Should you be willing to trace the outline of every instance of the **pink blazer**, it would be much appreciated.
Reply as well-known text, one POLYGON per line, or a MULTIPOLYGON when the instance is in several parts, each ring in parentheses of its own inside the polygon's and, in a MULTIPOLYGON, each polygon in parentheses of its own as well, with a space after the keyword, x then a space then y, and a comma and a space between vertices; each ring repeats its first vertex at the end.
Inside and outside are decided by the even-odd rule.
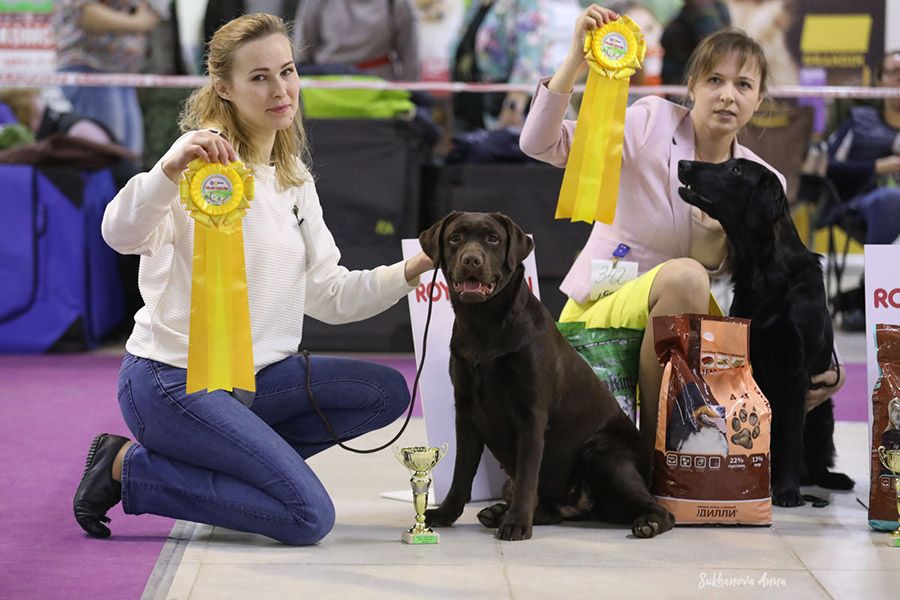
MULTIPOLYGON (((612 225, 595 223, 588 241, 559 288, 578 303, 589 299, 591 259, 609 258, 619 243, 627 244, 631 249, 627 259, 637 261, 641 273, 671 258, 694 257, 711 271, 720 270, 725 254, 725 236, 718 222, 682 200, 677 191, 680 186, 677 175, 678 160, 694 160, 694 143, 693 128, 688 109, 659 97, 649 96, 639 100, 627 109, 624 136, 622 168, 616 214, 612 225)), ((543 81, 539 86, 521 134, 520 147, 528 156, 565 168, 576 122, 563 119, 571 95, 550 92, 543 81)), ((732 153, 734 157, 746 158, 763 164, 776 173, 784 186, 785 178, 751 151, 735 142, 732 153)))

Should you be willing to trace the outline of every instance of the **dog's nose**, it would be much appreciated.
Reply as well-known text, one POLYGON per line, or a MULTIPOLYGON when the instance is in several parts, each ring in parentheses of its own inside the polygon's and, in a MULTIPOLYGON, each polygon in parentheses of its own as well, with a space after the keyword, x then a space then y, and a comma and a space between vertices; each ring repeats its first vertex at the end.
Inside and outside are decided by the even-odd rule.
POLYGON ((678 168, 680 172, 689 172, 692 167, 691 161, 687 160, 679 160, 678 164, 678 168))
POLYGON ((463 265, 470 268, 478 268, 482 265, 483 261, 482 257, 476 253, 468 253, 462 256, 462 261, 463 265))

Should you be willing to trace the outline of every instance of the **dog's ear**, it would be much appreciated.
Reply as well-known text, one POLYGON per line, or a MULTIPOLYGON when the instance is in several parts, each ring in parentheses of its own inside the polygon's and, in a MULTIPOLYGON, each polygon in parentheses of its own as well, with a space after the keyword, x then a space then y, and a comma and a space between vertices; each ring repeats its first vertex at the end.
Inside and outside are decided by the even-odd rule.
POLYGON ((788 211, 787 198, 779 180, 776 175, 763 166, 758 167, 764 170, 756 186, 754 186, 747 207, 746 222, 748 230, 755 230, 769 228, 788 211))
POLYGON ((434 224, 428 229, 420 233, 419 239, 420 245, 424 253, 434 262, 436 266, 440 267, 439 263, 442 256, 443 233, 447 224, 461 214, 459 211, 453 211, 434 224))
POLYGON ((527 236, 523 230, 507 216, 499 212, 495 212, 490 215, 505 227, 507 234, 507 248, 506 259, 507 265, 511 270, 515 270, 516 266, 524 261, 534 248, 533 240, 527 236))

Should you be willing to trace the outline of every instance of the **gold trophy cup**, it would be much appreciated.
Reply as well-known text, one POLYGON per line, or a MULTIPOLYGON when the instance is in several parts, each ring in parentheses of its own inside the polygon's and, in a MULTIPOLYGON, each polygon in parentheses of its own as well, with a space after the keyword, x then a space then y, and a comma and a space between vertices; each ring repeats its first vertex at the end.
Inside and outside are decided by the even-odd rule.
MULTIPOLYGON (((900 450, 888 450, 883 446, 879 446, 878 451, 881 462, 894 476, 894 482, 898 514, 898 517, 900 517, 900 450)), ((900 523, 898 523, 898 527, 891 535, 891 540, 890 545, 894 547, 900 547, 900 523)), ((898 522, 900 522, 900 518, 898 518, 898 522)))
POLYGON ((398 461, 413 472, 410 481, 413 493, 414 504, 416 512, 415 523, 409 530, 402 533, 401 538, 404 543, 411 544, 438 544, 440 535, 426 526, 424 513, 427 505, 428 491, 432 480, 430 472, 446 453, 449 445, 445 442, 441 448, 433 447, 406 447, 402 448, 394 447, 394 451, 398 461))

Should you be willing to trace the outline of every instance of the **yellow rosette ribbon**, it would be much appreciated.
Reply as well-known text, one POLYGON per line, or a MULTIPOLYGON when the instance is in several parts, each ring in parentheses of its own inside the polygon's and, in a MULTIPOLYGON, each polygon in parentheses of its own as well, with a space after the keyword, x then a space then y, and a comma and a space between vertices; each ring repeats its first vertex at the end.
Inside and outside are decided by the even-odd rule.
POLYGON ((614 219, 620 178, 625 116, 630 78, 641 66, 646 50, 646 43, 638 25, 625 15, 585 36, 584 51, 590 69, 557 205, 556 218, 567 218, 576 221, 612 223, 614 219))
POLYGON ((180 197, 195 222, 187 377, 186 392, 241 389, 255 392, 254 367, 242 228, 242 219, 253 196, 253 179, 249 169, 237 161, 227 165, 194 159, 187 167, 180 182, 180 197))

